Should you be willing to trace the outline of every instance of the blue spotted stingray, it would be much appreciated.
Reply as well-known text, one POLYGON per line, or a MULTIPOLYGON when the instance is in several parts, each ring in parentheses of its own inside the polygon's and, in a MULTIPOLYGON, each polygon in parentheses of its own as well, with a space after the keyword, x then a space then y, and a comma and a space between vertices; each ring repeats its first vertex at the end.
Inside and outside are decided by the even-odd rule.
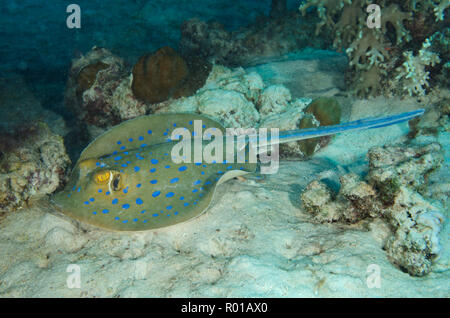
MULTIPOLYGON (((237 176, 257 171, 257 163, 248 160, 248 154, 243 155, 247 160, 236 160, 207 163, 203 161, 188 163, 183 162, 175 163, 172 157, 172 149, 180 141, 169 139, 174 129, 181 128, 193 131, 193 121, 201 120, 204 129, 212 128, 221 130, 225 136, 225 128, 218 122, 205 116, 193 114, 159 114, 139 117, 116 126, 94 140, 82 153, 72 172, 69 183, 63 191, 55 195, 52 199, 63 213, 82 222, 110 230, 123 231, 140 231, 164 227, 186 221, 202 214, 210 205, 217 185, 237 176)), ((378 128, 409 120, 424 113, 423 109, 387 117, 369 118, 337 125, 300 130, 281 131, 278 139, 268 137, 268 144, 289 142, 335 134, 346 131, 378 128)), ((202 143, 206 145, 209 141, 197 136, 202 143)))

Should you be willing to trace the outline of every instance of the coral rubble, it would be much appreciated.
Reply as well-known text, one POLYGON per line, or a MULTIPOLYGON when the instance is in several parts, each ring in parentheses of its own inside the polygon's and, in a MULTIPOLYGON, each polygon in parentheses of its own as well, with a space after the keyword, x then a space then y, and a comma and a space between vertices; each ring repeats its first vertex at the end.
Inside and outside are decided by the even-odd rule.
POLYGON ((448 72, 448 36, 444 39, 449 27, 445 27, 446 11, 449 5, 447 0, 423 0, 411 1, 383 0, 376 3, 380 9, 380 27, 368 27, 371 17, 366 10, 371 1, 361 0, 327 0, 323 1, 313 0, 300 5, 300 10, 304 16, 312 7, 316 8, 317 14, 321 21, 316 26, 316 35, 330 33, 334 36, 333 46, 340 50, 345 50, 349 58, 349 65, 347 75, 348 86, 359 96, 375 96, 380 94, 421 96, 426 94, 435 86, 445 87, 448 82, 446 78, 440 83, 434 79, 448 72), (437 20, 431 25, 428 21, 437 20))
POLYGON ((368 154, 369 160, 369 173, 365 181, 354 174, 348 174, 341 177, 341 187, 337 195, 322 182, 316 180, 309 184, 301 196, 304 207, 317 222, 337 222, 354 223, 367 218, 383 218, 391 225, 392 233, 384 246, 390 261, 413 276, 422 276, 428 274, 432 269, 432 262, 441 255, 438 235, 445 218, 439 213, 439 209, 427 200, 420 192, 426 184, 426 180, 429 174, 440 166, 443 160, 440 146, 435 143, 424 146, 403 147, 395 146, 375 147, 370 149, 368 154))

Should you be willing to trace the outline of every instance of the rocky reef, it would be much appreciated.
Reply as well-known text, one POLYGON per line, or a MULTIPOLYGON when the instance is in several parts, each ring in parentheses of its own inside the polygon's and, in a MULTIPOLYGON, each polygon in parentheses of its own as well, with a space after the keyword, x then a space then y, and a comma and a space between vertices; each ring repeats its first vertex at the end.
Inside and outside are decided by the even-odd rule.
MULTIPOLYGON (((203 114, 216 119, 228 128, 275 128, 286 130, 336 124, 340 122, 341 111, 339 103, 333 98, 319 98, 311 103, 311 99, 305 98, 293 99, 289 90, 283 85, 279 84, 266 86, 258 72, 247 72, 241 67, 233 69, 217 64, 211 65, 193 60, 186 61, 170 48, 166 47, 143 57, 135 64, 132 71, 128 70, 123 60, 104 49, 95 47, 84 56, 73 61, 68 82, 65 101, 67 106, 74 111, 80 123, 87 126, 91 139, 120 122, 145 114, 170 112, 174 113, 187 112, 203 114)), ((330 138, 324 138, 302 141, 281 145, 280 151, 283 156, 307 157, 326 145, 330 138)))
POLYGON ((329 222, 355 223, 367 219, 381 218, 386 221, 391 229, 391 234, 385 243, 384 248, 390 261, 401 269, 414 276, 424 276, 432 270, 432 263, 440 256, 441 250, 438 235, 444 221, 444 217, 440 212, 440 208, 434 205, 431 200, 421 195, 422 190, 426 187, 428 175, 442 165, 443 157, 440 144, 433 143, 423 146, 413 146, 407 147, 393 146, 375 147, 370 149, 368 153, 369 163, 369 172, 364 181, 357 174, 347 174, 340 177, 340 189, 336 194, 324 183, 317 180, 310 183, 302 194, 301 198, 306 211, 312 215, 313 219, 321 223, 329 222))
POLYGON ((268 16, 261 15, 253 23, 234 31, 227 31, 222 24, 214 21, 206 22, 196 18, 185 21, 181 28, 180 52, 184 56, 198 56, 215 63, 233 67, 247 65, 259 62, 310 46, 318 48, 328 48, 331 44, 331 37, 327 36, 320 38, 314 37, 314 24, 319 20, 315 17, 301 18, 298 11, 289 11, 286 7, 286 1, 272 1, 271 11, 268 16))
POLYGON ((133 118, 146 113, 146 108, 144 103, 136 99, 133 94, 131 88, 131 78, 128 68, 123 60, 106 49, 97 47, 93 47, 89 52, 77 59, 73 60, 69 73, 69 77, 67 82, 65 96, 65 104, 67 108, 75 113, 79 123, 86 125, 90 133, 91 137, 99 134, 105 129, 113 126, 127 119, 133 118))
POLYGON ((45 123, 39 122, 40 123, 27 124, 12 131, 0 133, 0 217, 4 213, 13 211, 26 205, 30 199, 53 193, 57 189, 65 184, 70 166, 70 160, 66 153, 62 137, 53 133, 45 123))
POLYGON ((448 1, 442 0, 426 0, 410 1, 384 0, 376 2, 381 12, 379 27, 369 27, 367 20, 371 19, 366 10, 371 1, 361 0, 339 0, 314 0, 303 3, 299 8, 304 17, 315 11, 321 20, 316 26, 315 35, 332 34, 334 40, 333 45, 336 49, 345 51, 349 59, 349 64, 347 72, 347 85, 357 96, 399 95, 423 96, 432 90, 448 86, 448 63, 449 59, 448 40, 449 36, 448 19, 448 1))

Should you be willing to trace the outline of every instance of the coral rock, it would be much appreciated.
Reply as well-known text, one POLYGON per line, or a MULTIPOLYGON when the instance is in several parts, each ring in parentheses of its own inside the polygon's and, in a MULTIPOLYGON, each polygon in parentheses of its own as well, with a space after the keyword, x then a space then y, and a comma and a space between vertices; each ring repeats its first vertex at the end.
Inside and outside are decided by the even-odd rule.
POLYGON ((414 276, 422 276, 428 274, 432 269, 432 262, 439 257, 441 251, 438 234, 444 222, 444 218, 437 208, 416 191, 425 185, 428 174, 439 166, 442 159, 439 144, 430 144, 426 146, 405 147, 391 146, 382 148, 376 147, 369 150, 369 172, 366 183, 354 174, 348 174, 340 177, 341 187, 339 193, 335 194, 322 182, 314 181, 309 184, 301 195, 302 202, 306 211, 311 214, 314 220, 321 222, 327 222, 336 221, 348 223, 354 223, 366 218, 380 217, 388 222, 392 229, 392 234, 387 240, 384 247, 391 262, 403 270, 414 276))
POLYGON ((13 133, 7 134, 0 134, 0 209, 4 211, 13 211, 23 206, 26 202, 32 198, 52 193, 58 188, 64 185, 67 180, 66 177, 70 164, 70 160, 66 153, 63 141, 61 137, 52 133, 45 123, 39 123, 26 127, 22 127, 13 133))
POLYGON ((259 98, 259 111, 262 117, 272 114, 280 113, 284 111, 287 107, 292 98, 289 90, 285 86, 281 85, 272 85, 263 90, 259 98))

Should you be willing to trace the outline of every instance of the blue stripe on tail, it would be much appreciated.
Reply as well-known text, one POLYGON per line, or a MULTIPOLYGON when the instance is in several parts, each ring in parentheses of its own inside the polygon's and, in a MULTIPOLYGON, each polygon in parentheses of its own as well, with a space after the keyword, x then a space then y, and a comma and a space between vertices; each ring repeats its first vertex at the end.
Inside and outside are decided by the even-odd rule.
POLYGON ((290 139, 288 141, 292 141, 331 135, 347 131, 369 129, 384 127, 402 122, 407 121, 423 114, 425 109, 420 109, 418 110, 404 113, 396 115, 384 117, 374 117, 362 119, 333 126, 328 126, 299 130, 293 130, 280 132, 280 137, 279 135, 280 142, 287 142, 286 139, 290 139))

